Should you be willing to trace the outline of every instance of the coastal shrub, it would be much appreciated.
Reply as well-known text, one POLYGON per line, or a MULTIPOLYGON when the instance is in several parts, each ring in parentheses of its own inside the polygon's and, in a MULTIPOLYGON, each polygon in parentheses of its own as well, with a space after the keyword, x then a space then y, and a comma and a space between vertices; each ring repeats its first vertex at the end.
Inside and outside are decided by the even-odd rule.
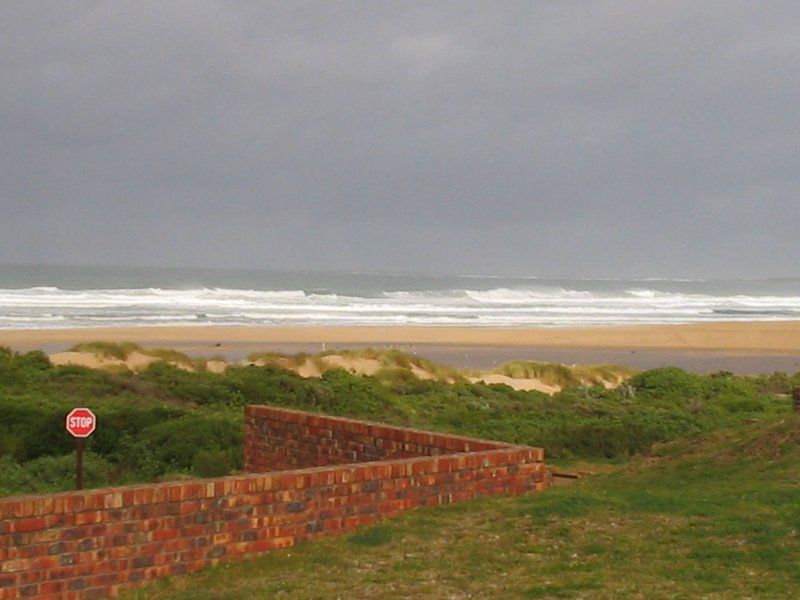
POLYGON ((373 378, 355 376, 340 369, 333 369, 324 373, 321 380, 330 392, 325 407, 326 412, 337 415, 373 420, 384 421, 401 425, 409 425, 415 421, 411 404, 407 398, 403 398, 392 392, 389 388, 373 378))
POLYGON ((0 346, 0 385, 11 385, 31 382, 41 378, 47 370, 52 368, 49 358, 42 351, 35 351, 23 354, 15 352, 8 348, 0 346))
POLYGON ((17 362, 20 369, 25 372, 47 371, 53 367, 48 356, 43 352, 37 350, 29 352, 18 357, 17 362))
MULTIPOLYGON (((136 343, 128 342, 113 343, 111 342, 94 341, 75 344, 69 351, 90 353, 100 357, 125 361, 135 352, 166 362, 181 365, 199 371, 205 371, 207 361, 202 358, 195 359, 182 352, 176 350, 163 348, 144 348, 136 343)), ((116 367, 105 366, 104 369, 114 372, 124 372, 129 369, 123 364, 116 367)))
POLYGON ((241 423, 221 415, 189 414, 173 420, 163 421, 139 431, 135 437, 130 436, 123 440, 122 448, 118 456, 135 470, 148 478, 157 478, 168 472, 189 472, 195 464, 196 456, 202 452, 224 450, 231 459, 230 465, 239 468, 241 464, 242 442, 242 430, 241 423))
POLYGON ((513 378, 522 378, 526 379, 533 378, 541 380, 545 384, 557 386, 563 388, 582 385, 582 381, 577 377, 569 367, 559 364, 543 363, 532 361, 514 361, 504 365, 497 371, 501 374, 513 378))
POLYGON ((755 413, 764 412, 766 408, 765 403, 761 398, 754 398, 735 395, 727 395, 718 399, 720 406, 730 413, 755 413))
POLYGON ((401 370, 405 371, 408 377, 416 377, 415 372, 422 372, 431 378, 443 381, 463 381, 464 377, 458 370, 396 349, 382 350, 368 348, 360 350, 336 350, 324 351, 315 355, 303 353, 288 355, 272 352, 259 352, 248 355, 248 360, 254 363, 272 365, 282 368, 291 368, 295 369, 304 365, 312 367, 320 374, 340 367, 325 359, 329 357, 342 358, 346 361, 352 361, 356 362, 361 360, 378 361, 383 368, 401 370))
POLYGON ((323 410, 332 400, 332 395, 322 381, 317 379, 304 379, 295 373, 273 365, 269 365, 262 367, 249 367, 229 369, 225 374, 231 388, 242 398, 244 404, 270 404, 314 411, 323 410))
MULTIPOLYGON (((74 449, 75 441, 64 429, 64 417, 76 403, 66 399, 48 398, 44 399, 27 396, 19 398, 0 398, 0 456, 9 456, 20 462, 32 460, 41 456, 69 453, 74 449)), ((126 436, 135 436, 142 430, 157 423, 173 420, 189 413, 184 409, 168 405, 139 407, 125 403, 120 405, 96 400, 82 403, 94 410, 101 425, 88 440, 88 446, 100 455, 111 456, 120 450, 120 440, 126 436)))
POLYGON ((548 385, 556 386, 562 389, 583 386, 602 386, 607 383, 616 384, 632 376, 635 372, 631 369, 610 365, 590 365, 570 366, 554 363, 546 363, 534 361, 512 361, 501 366, 495 372, 512 378, 537 379, 548 385))
MULTIPOLYGON (((36 490, 58 490, 73 487, 75 480, 76 459, 73 452, 67 455, 55 456, 44 456, 24 464, 24 468, 34 481, 36 490)), ((83 482, 85 487, 94 487, 108 483, 109 465, 103 458, 92 452, 85 452, 83 459, 83 482)))
MULTIPOLYGON (((86 405, 97 413, 99 426, 87 443, 87 450, 103 461, 107 482, 124 483, 178 476, 216 476, 241 468, 243 404, 272 405, 545 447, 549 458, 617 459, 648 450, 653 444, 776 414, 788 414, 790 405, 784 391, 769 393, 770 389, 785 390, 795 376, 742 377, 723 372, 704 377, 673 368, 657 369, 637 374, 623 388, 609 389, 595 385, 570 387, 552 396, 534 391, 519 391, 505 385, 409 378, 409 368, 387 365, 373 377, 361 377, 339 369, 329 369, 319 378, 306 379, 275 365, 230 367, 225 373, 189 372, 164 363, 155 363, 142 373, 112 373, 80 367, 52 367, 38 354, 20 354, 0 348, 0 458, 5 479, 22 482, 4 488, 24 489, 29 465, 38 473, 53 473, 49 459, 63 459, 68 465, 76 444, 64 430, 64 416, 72 406, 86 405)), ((71 487, 70 481, 46 475, 47 485, 71 487)), ((412 356, 406 364, 416 365, 412 356)))
POLYGON ((758 388, 759 392, 765 394, 787 394, 791 393, 792 385, 792 377, 785 373, 777 372, 772 374, 759 376, 754 378, 754 383, 758 388))
POLYGON ((431 361, 422 357, 408 354, 396 349, 391 349, 382 352, 372 351, 372 355, 365 355, 364 357, 376 358, 380 359, 383 365, 388 368, 396 368, 404 370, 411 375, 414 368, 418 369, 426 373, 437 380, 445 382, 458 382, 465 381, 464 377, 457 369, 431 361))
POLYGON ((0 494, 7 495, 25 493, 31 490, 34 484, 32 478, 25 470, 23 466, 15 461, 8 455, 0 456, 0 494))
POLYGON ((143 373, 143 378, 155 384, 164 395, 200 405, 209 405, 222 404, 232 406, 239 406, 243 404, 243 397, 227 384, 224 375, 207 372, 190 372, 165 362, 156 362, 149 366, 143 373))
POLYGON ((374 379, 386 385, 393 386, 403 386, 418 380, 417 378, 410 370, 398 367, 383 367, 372 375, 374 379))
POLYGON ((99 356, 121 360, 125 360, 134 352, 142 352, 142 347, 137 344, 130 342, 123 342, 119 343, 96 341, 79 343, 70 348, 70 352, 83 352, 95 354, 99 356))
POLYGON ((225 449, 219 449, 201 450, 194 455, 192 462, 191 471, 193 475, 200 477, 217 477, 227 475, 233 471, 241 468, 241 461, 237 459, 238 454, 235 453, 236 447, 225 449))
MULTIPOLYGON (((75 482, 76 459, 73 453, 59 456, 45 456, 20 464, 7 457, 0 458, 0 495, 38 493, 74 489, 75 482)), ((83 484, 88 488, 106 485, 110 482, 109 478, 110 466, 103 458, 91 452, 85 452, 83 462, 83 484)))
POLYGON ((280 366, 284 364, 288 366, 298 367, 305 363, 309 359, 311 355, 302 352, 291 355, 286 355, 275 352, 254 352, 247 355, 247 360, 253 363, 261 362, 266 365, 273 365, 280 366))
POLYGON ((716 395, 727 394, 737 395, 746 397, 756 395, 760 392, 759 387, 756 382, 749 378, 738 376, 728 373, 717 373, 709 376, 703 379, 704 390, 707 397, 712 397, 716 395))
POLYGON ((187 409, 174 406, 166 405, 141 408, 125 405, 125 406, 108 408, 103 406, 96 407, 94 411, 97 415, 99 426, 89 439, 92 449, 99 454, 116 459, 117 455, 124 451, 122 441, 136 438, 145 430, 160 423, 173 422, 190 414, 187 409))
POLYGON ((46 382, 50 384, 50 389, 56 391, 61 395, 66 395, 75 398, 90 397, 116 396, 126 391, 126 382, 130 380, 122 373, 115 374, 101 369, 93 369, 81 366, 68 365, 56 367, 48 371, 48 378, 46 382))
POLYGON ((28 395, 21 398, 0 398, 0 456, 8 456, 19 462, 29 461, 45 455, 57 455, 69 452, 74 445, 74 441, 70 439, 64 428, 64 418, 67 411, 56 402, 45 400, 36 401, 28 395))
POLYGON ((640 373, 631 378, 628 382, 639 394, 664 399, 676 399, 687 401, 702 394, 703 390, 703 376, 696 375, 676 367, 663 367, 640 373))

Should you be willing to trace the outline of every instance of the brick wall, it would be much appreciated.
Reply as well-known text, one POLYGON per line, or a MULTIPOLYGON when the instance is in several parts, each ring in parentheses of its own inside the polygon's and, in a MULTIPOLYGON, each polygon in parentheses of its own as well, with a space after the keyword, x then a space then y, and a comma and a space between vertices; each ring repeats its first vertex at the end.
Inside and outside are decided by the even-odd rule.
POLYGON ((102 598, 157 577, 184 574, 223 561, 290 546, 300 540, 341 533, 418 506, 445 504, 485 495, 527 493, 547 487, 542 449, 502 444, 263 407, 247 407, 245 431, 245 461, 249 468, 277 468, 278 458, 293 466, 328 462, 339 456, 350 463, 209 479, 0 499, 0 598, 102 598), (316 439, 321 451, 301 452, 295 442, 313 443, 316 439), (376 454, 386 460, 353 463, 376 454), (259 441, 264 433, 272 442, 259 441), (279 431, 284 441, 276 444, 279 431))
POLYGON ((265 471, 423 456, 429 456, 505 448, 509 444, 385 425, 365 421, 311 414, 304 412, 264 406, 248 406, 245 410, 245 468, 249 471, 265 471))

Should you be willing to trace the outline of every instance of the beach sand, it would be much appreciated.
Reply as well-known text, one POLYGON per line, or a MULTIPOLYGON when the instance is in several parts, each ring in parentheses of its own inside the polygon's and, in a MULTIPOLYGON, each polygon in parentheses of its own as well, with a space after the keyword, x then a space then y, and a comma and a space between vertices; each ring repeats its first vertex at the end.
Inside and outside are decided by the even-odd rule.
POLYGON ((800 322, 748 322, 744 323, 704 323, 700 324, 561 328, 367 327, 156 327, 22 330, 0 330, 0 344, 21 351, 41 349, 49 353, 64 351, 76 343, 90 341, 132 341, 144 346, 172 348, 196 355, 222 355, 230 360, 239 359, 254 351, 317 352, 322 350, 371 347, 380 348, 393 347, 459 368, 490 368, 514 359, 531 359, 570 364, 612 363, 641 369, 672 364, 700 372, 727 370, 743 373, 794 372, 800 370, 800 322))

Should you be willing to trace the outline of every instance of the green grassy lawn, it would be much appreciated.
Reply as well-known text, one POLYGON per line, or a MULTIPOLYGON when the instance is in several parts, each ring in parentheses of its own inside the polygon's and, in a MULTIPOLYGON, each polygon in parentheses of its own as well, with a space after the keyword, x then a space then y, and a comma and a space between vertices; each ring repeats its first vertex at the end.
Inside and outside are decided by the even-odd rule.
POLYGON ((275 598, 427 598, 800 598, 800 416, 774 417, 656 447, 652 452, 603 473, 532 496, 513 498, 486 498, 453 506, 417 510, 348 536, 320 540, 244 562, 223 565, 186 577, 160 581, 144 589, 127 593, 124 598, 203 599, 275 598))

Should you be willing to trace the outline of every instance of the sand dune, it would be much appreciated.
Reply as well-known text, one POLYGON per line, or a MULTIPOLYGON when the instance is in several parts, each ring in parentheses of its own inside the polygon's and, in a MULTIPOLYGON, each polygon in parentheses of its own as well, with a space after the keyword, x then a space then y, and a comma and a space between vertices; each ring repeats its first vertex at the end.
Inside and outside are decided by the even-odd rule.
POLYGON ((107 368, 124 367, 136 372, 144 370, 151 364, 160 360, 157 357, 149 356, 139 352, 133 352, 124 360, 116 358, 104 356, 92 352, 80 351, 69 351, 51 354, 50 359, 53 364, 58 366, 69 365, 81 366, 91 368, 107 368))
POLYGON ((191 359, 182 353, 172 350, 144 348, 129 342, 118 344, 97 341, 78 345, 69 351, 53 353, 49 357, 55 365, 73 365, 98 369, 143 371, 156 362, 163 361, 182 369, 193 371, 202 370, 220 374, 230 367, 250 365, 261 366, 273 365, 292 371, 305 378, 319 378, 327 371, 339 369, 361 376, 375 377, 380 381, 393 385, 413 379, 438 381, 450 383, 465 381, 507 385, 517 390, 533 390, 553 394, 568 386, 598 384, 613 387, 631 375, 631 370, 614 367, 569 367, 529 361, 516 361, 492 371, 463 373, 420 357, 396 351, 367 349, 359 351, 328 352, 315 355, 300 354, 291 356, 274 353, 255 354, 248 360, 228 362, 220 359, 207 360, 200 358, 191 359))
POLYGON ((469 382, 482 382, 488 384, 504 384, 516 390, 529 391, 533 390, 551 394, 561 391, 560 387, 545 383, 539 379, 533 378, 514 378, 504 375, 494 373, 491 373, 469 378, 469 382))
MULTIPOLYGON (((177 347, 186 353, 224 354, 227 350, 242 357, 249 351, 261 351, 270 343, 304 343, 334 346, 338 343, 355 345, 382 344, 404 344, 412 349, 414 344, 435 344, 456 349, 464 345, 487 348, 518 348, 529 355, 539 346, 574 348, 579 353, 584 349, 608 348, 702 351, 743 355, 800 355, 800 322, 752 322, 681 325, 554 329, 507 329, 406 327, 288 328, 191 327, 25 330, 0 330, 0 344, 19 350, 47 348, 54 363, 79 365, 96 368, 125 368, 140 372, 155 360, 165 359, 144 351, 134 351, 123 359, 83 352, 58 352, 74 344, 96 340, 129 341, 152 346, 177 347)), ((288 359, 275 364, 294 369, 303 377, 318 377, 329 368, 341 368, 358 375, 374 375, 385 365, 373 357, 356 357, 352 353, 330 354, 294 366, 288 359)), ((513 377, 489 369, 469 376, 490 383, 504 383, 518 389, 534 389, 551 393, 556 386, 551 382, 524 376, 513 377)), ((436 379, 442 377, 412 363, 409 368, 418 379, 436 379)), ((205 361, 203 369, 221 373, 228 366, 224 360, 205 361)), ((195 369, 191 361, 174 359, 182 368, 195 369)))
POLYGON ((104 357, 88 352, 67 351, 49 355, 50 360, 54 365, 61 366, 66 366, 70 365, 91 368, 102 368, 127 366, 125 361, 115 358, 104 357))
MULTIPOLYGON (((153 363, 162 361, 167 362, 185 370, 194 371, 197 365, 191 363, 189 358, 176 352, 165 355, 159 355, 157 350, 153 351, 142 348, 131 350, 118 356, 110 355, 99 350, 84 349, 79 346, 68 351, 49 354, 50 361, 55 365, 60 366, 72 365, 98 369, 126 369, 137 373, 145 370, 153 363)), ((214 372, 224 372, 228 365, 225 361, 211 360, 202 362, 202 368, 214 372)))
POLYGON ((303 377, 319 377, 328 370, 341 369, 353 374, 363 376, 377 376, 385 369, 400 369, 406 371, 418 379, 427 380, 440 380, 452 382, 455 376, 461 377, 455 370, 443 365, 438 365, 411 355, 389 351, 377 351, 370 348, 358 351, 327 352, 314 355, 302 355, 288 356, 275 353, 255 353, 251 358, 251 363, 260 366, 271 364, 293 371, 303 377))
POLYGON ((275 355, 268 358, 257 358, 251 362, 259 367, 271 364, 293 371, 303 377, 320 377, 324 371, 335 369, 341 369, 357 375, 372 376, 385 366, 379 360, 368 358, 331 354, 322 356, 309 356, 299 360, 293 357, 275 355))
POLYGON ((368 376, 372 376, 384 367, 380 360, 360 357, 350 357, 339 355, 329 355, 321 357, 321 361, 330 368, 339 368, 357 375, 368 376))

